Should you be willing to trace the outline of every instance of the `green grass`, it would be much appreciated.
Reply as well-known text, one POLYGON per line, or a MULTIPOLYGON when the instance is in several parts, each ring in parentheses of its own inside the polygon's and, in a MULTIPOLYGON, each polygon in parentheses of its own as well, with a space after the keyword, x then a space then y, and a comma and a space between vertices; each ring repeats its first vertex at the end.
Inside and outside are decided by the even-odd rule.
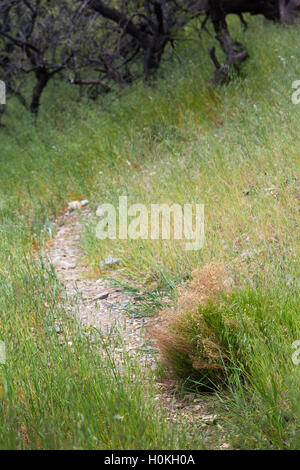
POLYGON ((7 365, 1 366, 0 429, 0 448, 183 448, 202 445, 200 435, 192 444, 183 429, 169 429, 162 415, 153 413, 154 394, 150 378, 140 378, 137 363, 126 357, 120 369, 109 361, 105 344, 96 347, 75 321, 71 321, 61 307, 62 291, 52 270, 31 258, 30 251, 52 235, 52 220, 70 200, 88 198, 93 211, 102 202, 118 205, 119 195, 127 195, 130 203, 175 203, 204 202, 206 242, 201 252, 186 252, 182 242, 141 240, 111 241, 100 242, 95 236, 94 227, 97 219, 86 225, 82 241, 84 253, 94 272, 106 275, 99 267, 100 260, 109 255, 122 258, 117 281, 149 293, 139 314, 151 314, 161 303, 159 293, 172 295, 177 285, 190 277, 192 269, 215 258, 223 262, 240 288, 240 294, 228 301, 228 310, 242 311, 248 294, 248 313, 259 326, 262 314, 267 319, 268 341, 264 343, 254 330, 241 329, 252 345, 251 358, 245 346, 243 361, 251 367, 245 371, 247 386, 236 371, 230 369, 230 399, 220 398, 221 408, 226 415, 233 446, 268 448, 296 447, 299 443, 299 431, 295 423, 299 410, 299 367, 290 364, 290 343, 299 333, 298 320, 291 299, 299 274, 298 204, 299 200, 299 129, 300 107, 292 104, 292 82, 300 76, 299 53, 296 48, 300 26, 280 27, 252 17, 249 31, 243 36, 238 21, 232 20, 232 28, 236 37, 245 43, 251 58, 243 67, 242 74, 224 88, 213 89, 209 83, 212 67, 206 52, 212 40, 206 35, 199 43, 191 43, 181 49, 182 65, 165 64, 155 87, 148 88, 136 83, 110 102, 108 97, 103 111, 94 103, 79 102, 75 90, 55 84, 45 93, 37 126, 12 100, 5 118, 6 129, 0 129, 0 187, 1 251, 0 255, 1 325, 0 339, 5 341, 8 351, 7 365), (57 317, 61 324, 61 335, 54 332, 57 317), (287 408, 288 419, 282 415, 287 408))
POLYGON ((122 339, 105 338, 99 330, 94 329, 83 330, 75 318, 70 317, 61 307, 64 295, 52 269, 41 262, 22 257, 20 253, 11 256, 2 251, 1 256, 9 259, 6 265, 7 274, 1 273, 1 339, 5 341, 7 352, 7 364, 1 366, 0 387, 0 449, 135 449, 182 448, 186 446, 202 445, 200 438, 193 442, 184 423, 180 427, 180 433, 166 422, 164 411, 154 404, 154 391, 153 373, 147 371, 147 361, 138 355, 135 359, 129 358, 125 352, 116 360, 112 352, 117 347, 122 349, 122 339), (146 361, 146 372, 141 373, 141 364, 146 361), (155 405, 158 413, 152 413, 155 405))
POLYGON ((186 386, 198 390, 212 390, 220 397, 220 403, 213 409, 223 417, 226 434, 226 441, 230 443, 232 448, 281 449, 299 449, 300 440, 300 401, 299 390, 300 378, 299 367, 292 362, 293 344, 300 336, 299 310, 300 304, 298 291, 287 291, 286 286, 238 289, 200 307, 197 312, 183 311, 180 316, 170 322, 166 332, 168 337, 162 341, 164 356, 174 373, 185 380, 186 386))

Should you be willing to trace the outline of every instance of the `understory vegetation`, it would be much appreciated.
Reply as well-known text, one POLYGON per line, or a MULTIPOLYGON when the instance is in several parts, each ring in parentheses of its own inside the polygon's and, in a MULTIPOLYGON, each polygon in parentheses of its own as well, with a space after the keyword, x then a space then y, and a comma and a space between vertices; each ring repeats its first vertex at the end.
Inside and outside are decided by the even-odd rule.
POLYGON ((0 262, 0 339, 6 343, 7 363, 0 366, 0 448, 12 449, 35 448, 162 449, 217 448, 220 431, 216 428, 214 439, 184 423, 170 426, 159 406, 155 414, 155 377, 152 371, 145 377, 140 371, 142 358, 123 355, 119 364, 109 354, 110 338, 104 338, 99 331, 86 331, 63 309, 65 294, 53 269, 40 258, 39 249, 54 232, 54 219, 71 200, 88 199, 94 215, 99 204, 110 203, 118 207, 119 196, 128 196, 128 203, 203 203, 205 208, 205 244, 201 251, 186 251, 184 241, 150 240, 98 240, 95 234, 96 215, 84 223, 81 245, 93 276, 105 276, 134 294, 141 293, 144 301, 128 314, 141 315, 155 314, 161 306, 161 328, 149 333, 160 350, 161 373, 176 379, 179 385, 193 393, 212 397, 215 409, 222 418, 223 433, 231 448, 270 449, 297 449, 300 444, 300 366, 292 363, 293 343, 300 339, 299 270, 299 184, 300 106, 292 103, 292 83, 300 78, 299 25, 287 26, 266 23, 263 18, 247 18, 249 29, 245 35, 237 17, 230 19, 231 32, 238 41, 242 37, 251 58, 227 86, 214 88, 210 83, 211 69, 209 58, 198 52, 212 45, 213 39, 208 33, 181 47, 173 63, 163 63, 155 85, 147 86, 138 82, 98 101, 84 101, 74 89, 53 80, 43 95, 38 122, 24 113, 17 99, 10 102, 0 130, 0 223, 1 239, 0 262), (107 256, 119 257, 121 261, 114 272, 104 269, 99 262, 107 256))

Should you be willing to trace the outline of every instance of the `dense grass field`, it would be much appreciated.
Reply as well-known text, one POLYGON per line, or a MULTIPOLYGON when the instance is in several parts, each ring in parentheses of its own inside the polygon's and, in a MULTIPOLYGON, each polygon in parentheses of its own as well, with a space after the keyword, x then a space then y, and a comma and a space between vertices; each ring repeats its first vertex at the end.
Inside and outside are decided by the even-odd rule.
POLYGON ((300 79, 299 26, 284 27, 265 23, 263 19, 251 18, 245 36, 237 19, 231 19, 235 37, 243 39, 251 58, 227 87, 212 88, 209 81, 212 69, 207 53, 211 38, 207 36, 180 48, 180 59, 164 65, 155 87, 136 84, 99 103, 80 101, 75 90, 56 83, 46 91, 37 125, 12 100, 4 120, 6 128, 0 129, 0 221, 1 239, 0 262, 0 338, 7 347, 7 363, 0 366, 0 448, 34 448, 173 449, 214 447, 219 439, 207 441, 197 430, 192 437, 184 423, 176 428, 167 425, 162 411, 154 412, 154 378, 151 372, 145 377, 139 373, 139 361, 124 357, 122 367, 107 356, 107 346, 100 338, 96 347, 74 319, 70 320, 63 308, 64 292, 52 268, 39 259, 39 248, 53 233, 53 220, 72 199, 88 199, 94 214, 99 203, 113 203, 117 208, 119 195, 127 195, 130 203, 205 203, 205 245, 201 251, 187 252, 181 242, 149 240, 98 240, 95 235, 96 218, 86 223, 81 244, 92 275, 107 275, 98 263, 107 255, 123 259, 115 281, 129 289, 147 291, 149 300, 136 314, 153 314, 166 295, 175 306, 176 316, 164 311, 165 329, 158 340, 167 372, 200 394, 208 376, 231 448, 271 449, 300 448, 300 366, 292 363, 293 341, 300 340, 299 303, 299 189, 300 106, 292 103, 292 82, 300 79), (203 304, 203 285, 190 280, 202 279, 214 263, 221 263, 231 286, 225 290, 207 287, 203 304), (208 375, 212 363, 203 340, 210 341, 217 367, 208 375), (60 342, 54 328, 57 317, 61 323, 65 340, 60 342), (186 342, 189 351, 180 351, 178 338, 186 342), (206 361, 209 366, 197 367, 196 362, 206 361), (171 331, 175 341, 164 341, 171 331), (67 344, 71 338, 76 354, 67 344))

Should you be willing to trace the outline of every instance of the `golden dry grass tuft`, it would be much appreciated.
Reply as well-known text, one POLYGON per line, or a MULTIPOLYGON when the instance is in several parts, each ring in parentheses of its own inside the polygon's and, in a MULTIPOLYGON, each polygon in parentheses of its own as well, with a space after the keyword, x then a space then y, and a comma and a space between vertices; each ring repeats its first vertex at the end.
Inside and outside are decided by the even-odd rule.
POLYGON ((159 327, 151 330, 151 334, 154 338, 159 349, 162 361, 171 374, 183 377, 192 376, 200 372, 204 385, 211 383, 217 379, 222 378, 223 362, 227 356, 227 352, 218 336, 209 325, 202 309, 219 298, 219 294, 228 292, 233 283, 229 278, 223 263, 213 261, 202 267, 198 268, 193 271, 191 280, 186 285, 179 288, 176 307, 165 309, 161 312, 161 323, 159 327))
POLYGON ((233 282, 229 277, 226 271, 224 263, 214 260, 202 267, 198 267, 192 271, 192 279, 184 286, 179 288, 178 305, 178 311, 197 311, 200 305, 204 306, 209 301, 213 299, 219 291, 226 291, 229 289, 233 282))

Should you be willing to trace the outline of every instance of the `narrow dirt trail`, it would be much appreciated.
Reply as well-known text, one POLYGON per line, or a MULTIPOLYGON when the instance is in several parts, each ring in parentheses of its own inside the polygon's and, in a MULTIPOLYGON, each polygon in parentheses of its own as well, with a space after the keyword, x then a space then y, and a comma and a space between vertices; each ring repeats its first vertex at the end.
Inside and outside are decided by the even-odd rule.
MULTIPOLYGON (((83 263, 80 247, 80 238, 82 229, 77 211, 68 211, 56 220, 57 232, 55 238, 49 242, 44 254, 55 268, 58 278, 65 286, 67 297, 71 298, 76 295, 77 313, 81 322, 84 327, 94 327, 104 332, 118 330, 122 335, 127 352, 139 348, 148 349, 145 337, 145 327, 156 320, 152 318, 133 319, 123 311, 132 303, 133 299, 117 288, 112 287, 107 280, 90 278, 89 267, 83 263)), ((81 215, 87 219, 90 215, 90 210, 85 206, 81 211, 81 215)))
MULTIPOLYGON (((76 298, 76 311, 71 307, 72 302, 64 307, 73 313, 79 315, 79 319, 83 327, 94 327, 102 331, 104 335, 108 333, 122 335, 122 347, 131 355, 142 352, 148 367, 156 368, 155 354, 156 350, 147 337, 146 331, 148 326, 153 326, 159 321, 158 317, 144 318, 133 318, 126 314, 125 309, 134 301, 120 289, 112 287, 107 280, 91 278, 89 267, 83 261, 80 246, 80 240, 82 228, 78 211, 69 210, 56 220, 57 234, 49 243, 43 251, 43 256, 55 267, 58 279, 64 284, 68 300, 76 298)), ((167 412, 167 420, 171 422, 177 422, 186 417, 191 422, 199 422, 200 428, 208 428, 215 420, 215 416, 208 415, 207 407, 211 404, 211 400, 204 400, 192 395, 179 396, 174 394, 174 383, 170 381, 157 382, 156 400, 163 403, 163 407, 167 412)), ((81 218, 89 218, 91 214, 87 206, 80 209, 81 218)), ((116 355, 122 351, 115 350, 116 355)))

